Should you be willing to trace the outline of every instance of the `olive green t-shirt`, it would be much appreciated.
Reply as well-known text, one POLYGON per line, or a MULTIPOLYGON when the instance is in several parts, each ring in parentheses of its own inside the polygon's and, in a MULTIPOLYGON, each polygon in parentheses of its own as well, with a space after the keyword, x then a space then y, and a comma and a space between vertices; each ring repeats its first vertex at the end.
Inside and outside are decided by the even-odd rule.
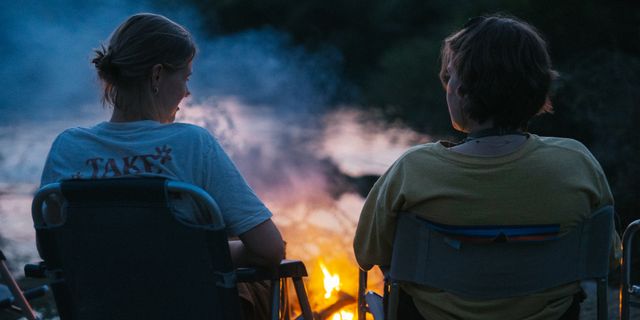
MULTIPOLYGON (((560 224, 561 232, 567 231, 600 207, 613 204, 612 195, 602 168, 585 146, 573 139, 542 137, 530 134, 526 142, 512 153, 496 157, 466 155, 450 150, 441 142, 429 143, 413 147, 397 160, 376 183, 366 199, 357 228, 354 243, 355 256, 361 267, 368 269, 375 265, 388 266, 390 262, 398 212, 413 212, 430 221, 452 225, 502 225, 560 224)), ((428 319, 555 319, 567 310, 575 293, 579 290, 579 283, 573 283, 524 297, 482 301, 465 299, 438 289, 415 285, 403 284, 403 289, 412 296, 418 309, 428 319)), ((614 256, 619 256, 619 237, 614 235, 614 256)))

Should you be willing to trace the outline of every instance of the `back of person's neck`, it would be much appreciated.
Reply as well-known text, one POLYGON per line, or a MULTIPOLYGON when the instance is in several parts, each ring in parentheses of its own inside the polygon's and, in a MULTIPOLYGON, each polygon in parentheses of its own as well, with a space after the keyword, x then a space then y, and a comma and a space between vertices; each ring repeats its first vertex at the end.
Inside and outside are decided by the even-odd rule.
POLYGON ((467 135, 476 133, 477 132, 484 130, 490 129, 494 127, 494 123, 492 120, 488 120, 481 123, 479 123, 473 120, 469 119, 468 118, 464 126, 460 131, 466 133, 467 135))
POLYGON ((516 129, 511 129, 499 127, 495 127, 493 121, 487 121, 481 124, 473 123, 467 126, 462 131, 467 133, 467 138, 449 149, 458 153, 475 156, 502 156, 513 152, 517 150, 526 142, 528 137, 522 130, 516 129))
POLYGON ((141 121, 148 120, 156 121, 162 123, 167 123, 167 121, 163 121, 154 117, 149 116, 140 114, 133 114, 121 111, 119 108, 114 107, 110 122, 118 123, 127 122, 141 121))

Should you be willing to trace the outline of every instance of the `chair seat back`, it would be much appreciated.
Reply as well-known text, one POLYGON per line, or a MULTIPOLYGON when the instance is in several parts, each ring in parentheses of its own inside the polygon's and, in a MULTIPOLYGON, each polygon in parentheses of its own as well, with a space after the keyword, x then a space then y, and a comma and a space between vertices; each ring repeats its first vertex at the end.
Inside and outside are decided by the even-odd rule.
POLYGON ((65 199, 63 224, 54 226, 36 225, 36 230, 47 268, 62 273, 65 285, 56 293, 56 300, 69 300, 64 308, 69 308, 63 319, 241 319, 239 301, 225 231, 185 224, 177 220, 171 210, 166 180, 145 178, 92 181, 66 181, 61 183, 62 194, 65 199))
MULTIPOLYGON (((399 213, 395 239, 390 276, 392 280, 410 282, 441 289, 465 297, 479 299, 496 299, 530 294, 561 285, 584 279, 606 277, 608 273, 608 260, 613 229, 613 206, 608 206, 600 209, 569 232, 561 236, 524 241, 511 241, 502 237, 501 241, 465 241, 442 230, 443 225, 435 225, 411 213, 399 213)), ((519 237, 511 231, 504 231, 501 235, 510 234, 515 238, 519 237)))

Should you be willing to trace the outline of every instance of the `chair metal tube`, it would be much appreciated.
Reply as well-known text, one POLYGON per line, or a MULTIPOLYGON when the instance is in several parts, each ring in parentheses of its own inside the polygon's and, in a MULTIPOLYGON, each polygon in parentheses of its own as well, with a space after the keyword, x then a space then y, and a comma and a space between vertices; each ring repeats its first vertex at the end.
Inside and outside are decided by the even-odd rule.
POLYGON ((633 286, 631 283, 631 268, 632 242, 636 233, 640 230, 640 220, 636 220, 629 225, 624 232, 622 240, 623 248, 623 257, 621 269, 622 278, 621 287, 620 316, 622 320, 628 320, 630 316, 629 304, 630 300, 630 295, 633 290, 633 286))
POLYGON ((306 320, 313 320, 313 316, 309 302, 303 282, 301 277, 294 277, 293 282, 296 293, 302 313, 303 319, 306 320))
POLYGON ((187 193, 192 196, 198 199, 200 203, 204 204, 211 215, 213 219, 211 226, 217 230, 224 229, 225 226, 221 211, 216 201, 206 192, 202 189, 193 185, 184 182, 167 180, 166 185, 167 190, 174 192, 180 192, 187 193))
POLYGON ((597 320, 604 320, 608 319, 608 289, 607 291, 608 277, 603 277, 605 278, 600 278, 596 280, 597 284, 597 320))
MULTIPOLYGON (((5 262, 4 259, 0 259, 0 274, 6 281, 14 298, 21 310, 28 320, 37 320, 39 319, 36 314, 31 307, 24 295, 22 291, 9 271, 5 262)), ((5 257, 1 253, 0 251, 1 257, 5 257)))
POLYGON ((279 320, 279 315, 280 289, 280 279, 277 278, 270 281, 272 289, 272 293, 271 314, 271 319, 274 320, 279 320))
POLYGON ((360 320, 365 320, 366 318, 367 306, 365 297, 366 291, 367 285, 368 287, 367 280, 368 275, 367 271, 360 269, 359 272, 359 283, 357 299, 358 310, 357 319, 360 320))
POLYGON ((399 289, 400 291, 399 284, 396 282, 392 282, 389 286, 389 294, 388 309, 386 317, 386 319, 390 320, 394 320, 398 319, 397 317, 399 301, 399 289))
POLYGON ((48 196, 54 193, 61 193, 60 183, 52 183, 44 186, 36 193, 32 202, 32 206, 31 210, 32 214, 32 218, 36 227, 45 225, 42 209, 42 203, 46 200, 48 196))

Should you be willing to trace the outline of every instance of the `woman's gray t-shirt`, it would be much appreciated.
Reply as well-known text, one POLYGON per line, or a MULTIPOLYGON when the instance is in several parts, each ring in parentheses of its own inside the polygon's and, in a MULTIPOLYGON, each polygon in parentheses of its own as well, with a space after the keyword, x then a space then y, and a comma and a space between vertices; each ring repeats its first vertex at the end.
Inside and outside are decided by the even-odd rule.
MULTIPOLYGON (((46 161, 41 180, 42 185, 67 179, 95 179, 129 177, 161 177, 190 183, 202 188, 214 198, 221 209, 226 227, 230 235, 240 235, 272 217, 271 213, 248 185, 236 167, 217 141, 206 129, 196 126, 182 123, 162 124, 155 121, 145 120, 123 123, 103 122, 91 128, 73 128, 65 130, 54 141, 46 161)), ((205 224, 210 218, 199 216, 190 201, 183 200, 175 202, 176 216, 190 222, 205 224)))

